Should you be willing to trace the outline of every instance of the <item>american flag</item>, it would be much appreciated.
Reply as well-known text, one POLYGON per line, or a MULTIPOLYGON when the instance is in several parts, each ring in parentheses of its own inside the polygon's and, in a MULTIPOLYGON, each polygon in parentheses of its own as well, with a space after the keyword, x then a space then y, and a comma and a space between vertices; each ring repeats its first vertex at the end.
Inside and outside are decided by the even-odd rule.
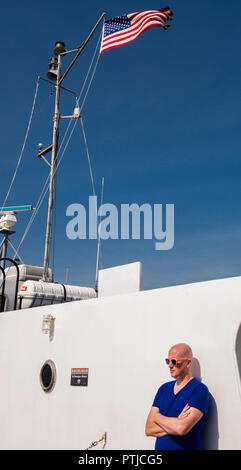
POLYGON ((121 46, 136 39, 139 36, 146 30, 155 26, 162 27, 166 30, 170 25, 166 25, 166 21, 173 19, 173 13, 168 6, 159 10, 151 10, 138 12, 116 17, 105 21, 104 24, 100 53, 109 49, 121 46))

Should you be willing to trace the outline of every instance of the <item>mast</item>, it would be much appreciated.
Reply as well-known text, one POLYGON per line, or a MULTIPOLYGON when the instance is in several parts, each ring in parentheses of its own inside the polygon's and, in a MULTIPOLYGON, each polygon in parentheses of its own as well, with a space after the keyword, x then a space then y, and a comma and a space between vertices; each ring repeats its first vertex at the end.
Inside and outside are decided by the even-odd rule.
MULTIPOLYGON (((78 47, 70 51, 65 51, 65 44, 62 42, 56 42, 54 52, 57 57, 51 59, 49 65, 50 69, 46 76, 51 80, 56 80, 55 110, 54 115, 53 135, 52 144, 52 153, 50 167, 50 177, 49 192, 48 209, 46 229, 43 275, 43 281, 48 282, 48 273, 50 257, 51 230, 52 226, 52 219, 54 196, 54 184, 56 168, 56 162, 58 150, 59 128, 59 124, 60 118, 64 118, 64 116, 60 117, 59 110, 60 90, 62 82, 65 78, 94 33, 96 29, 106 14, 103 12, 99 19, 84 42, 78 47), (61 57, 73 52, 77 52, 76 55, 61 78, 61 57)), ((74 117, 76 118, 80 117, 80 112, 76 114, 78 115, 68 116, 70 118, 74 117)), ((42 156, 40 151, 39 156, 42 156)))
POLYGON ((44 261, 43 279, 46 283, 48 280, 48 274, 50 255, 50 243, 51 237, 52 217, 53 209, 54 193, 54 189, 56 166, 56 159, 58 150, 59 128, 59 122, 60 118, 59 111, 60 87, 61 67, 61 54, 58 55, 57 64, 56 89, 54 118, 53 131, 52 151, 50 173, 49 196, 48 205, 48 209, 46 231, 44 261))

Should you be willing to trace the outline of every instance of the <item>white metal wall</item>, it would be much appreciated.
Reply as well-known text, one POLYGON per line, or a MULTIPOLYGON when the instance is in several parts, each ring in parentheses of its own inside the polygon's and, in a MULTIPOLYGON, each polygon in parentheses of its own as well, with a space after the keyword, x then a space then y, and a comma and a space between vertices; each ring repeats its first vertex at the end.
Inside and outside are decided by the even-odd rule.
POLYGON ((171 379, 164 361, 170 346, 178 342, 188 342, 192 348, 202 380, 208 386, 212 396, 212 405, 206 435, 206 446, 210 449, 241 449, 241 394, 239 369, 237 363, 237 336, 241 319, 241 278, 226 279, 122 295, 0 314, 0 373, 1 377, 0 406, 0 449, 85 449, 106 431, 108 440, 106 449, 154 449, 154 438, 146 437, 144 431, 146 418, 156 391, 160 384, 171 379), (47 359, 54 360, 57 370, 57 380, 54 390, 47 395, 40 386, 39 375, 41 367, 47 359), (89 368, 89 387, 74 387, 70 385, 71 368, 89 368), (50 313, 56 318, 53 341, 41 331, 43 314, 50 313))

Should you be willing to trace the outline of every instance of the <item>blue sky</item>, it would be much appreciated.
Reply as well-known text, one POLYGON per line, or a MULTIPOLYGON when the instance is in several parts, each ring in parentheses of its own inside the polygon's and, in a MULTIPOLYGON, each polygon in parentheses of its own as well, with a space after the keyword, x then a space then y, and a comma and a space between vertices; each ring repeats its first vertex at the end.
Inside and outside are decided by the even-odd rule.
MULTIPOLYGON (((175 16, 168 31, 156 28, 147 31, 134 42, 102 54, 83 111, 83 118, 89 149, 97 194, 100 200, 101 178, 105 177, 104 201, 114 204, 119 208, 122 203, 175 204, 175 245, 171 251, 156 251, 152 240, 108 240, 102 242, 102 264, 104 268, 136 261, 142 261, 144 289, 239 275, 241 270, 241 212, 240 99, 241 68, 240 53, 240 26, 241 6, 237 1, 184 0, 168 2, 175 16)), ((81 45, 104 10, 108 18, 141 10, 162 8, 168 4, 155 1, 82 1, 43 0, 14 2, 3 1, 1 9, 1 112, 0 206, 4 200, 20 153, 28 123, 38 76, 45 76, 55 42, 62 39, 69 50, 81 45)), ((95 240, 68 240, 65 231, 67 222, 66 211, 69 204, 81 203, 86 206, 92 189, 81 129, 78 123, 58 171, 56 184, 55 241, 51 259, 56 281, 64 282, 68 266, 70 284, 94 285, 97 244, 95 240)), ((50 96, 51 88, 47 83, 41 82, 38 93, 33 121, 19 170, 7 204, 36 204, 48 173, 48 166, 36 157, 39 141, 47 146, 51 143, 54 96, 50 96)), ((27 264, 41 265, 43 261, 47 202, 46 198, 21 248, 20 254, 27 264)), ((65 86, 79 93, 100 34, 100 27, 64 82, 65 86)), ((25 214, 18 217, 17 233, 11 238, 14 245, 18 245, 30 217, 25 214)), ((67 115, 72 113, 74 103, 72 95, 62 92, 61 113, 67 115)), ((60 128, 60 142, 68 122, 62 120, 60 128)), ((63 71, 69 65, 70 56, 63 61, 63 71)))

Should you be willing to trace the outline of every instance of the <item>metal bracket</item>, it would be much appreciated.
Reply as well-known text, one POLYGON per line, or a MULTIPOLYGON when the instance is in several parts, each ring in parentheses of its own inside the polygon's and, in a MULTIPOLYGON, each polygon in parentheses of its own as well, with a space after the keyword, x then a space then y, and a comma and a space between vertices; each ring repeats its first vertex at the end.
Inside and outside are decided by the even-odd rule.
MULTIPOLYGON (((51 165, 47 159, 46 159, 44 155, 50 152, 51 151, 52 151, 53 146, 51 143, 51 145, 44 149, 45 150, 41 150, 40 151, 37 155, 37 157, 42 158, 51 168, 51 165)), ((42 144, 39 144, 40 150, 41 148, 42 144)))

